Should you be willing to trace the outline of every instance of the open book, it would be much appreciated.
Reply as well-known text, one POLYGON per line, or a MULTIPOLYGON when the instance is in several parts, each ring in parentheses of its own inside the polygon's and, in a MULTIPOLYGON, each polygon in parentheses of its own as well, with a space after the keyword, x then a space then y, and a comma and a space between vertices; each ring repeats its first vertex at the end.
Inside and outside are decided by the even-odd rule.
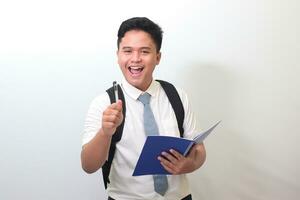
POLYGON ((156 158, 164 151, 168 152, 171 148, 186 156, 190 150, 193 145, 197 143, 201 143, 212 131, 221 121, 219 121, 211 127, 205 131, 198 133, 196 137, 192 140, 187 139, 183 138, 167 136, 148 136, 142 150, 134 171, 133 176, 156 174, 170 174, 163 167, 160 163, 160 161, 156 158))

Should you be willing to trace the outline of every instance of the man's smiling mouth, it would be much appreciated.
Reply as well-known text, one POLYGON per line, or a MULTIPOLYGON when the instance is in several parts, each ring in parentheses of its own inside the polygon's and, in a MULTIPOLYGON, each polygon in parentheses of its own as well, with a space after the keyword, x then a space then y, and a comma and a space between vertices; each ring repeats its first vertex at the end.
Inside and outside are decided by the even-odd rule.
POLYGON ((128 67, 128 69, 130 72, 131 73, 134 75, 140 74, 143 70, 145 68, 138 66, 132 66, 128 67))

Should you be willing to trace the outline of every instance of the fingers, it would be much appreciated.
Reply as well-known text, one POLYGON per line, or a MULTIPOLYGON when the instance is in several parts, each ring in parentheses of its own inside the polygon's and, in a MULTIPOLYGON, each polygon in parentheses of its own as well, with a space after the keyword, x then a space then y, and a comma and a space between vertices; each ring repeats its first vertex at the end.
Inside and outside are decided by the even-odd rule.
POLYGON ((179 153, 176 151, 172 149, 167 153, 168 152, 162 152, 162 155, 168 160, 173 163, 175 163, 179 161, 179 160, 183 158, 183 156, 179 153))
POLYGON ((102 122, 105 123, 106 127, 111 128, 113 128, 120 125, 120 123, 122 120, 122 115, 117 112, 115 112, 108 114, 104 114, 103 117, 102 122))
POLYGON ((169 173, 174 174, 181 174, 181 166, 184 161, 185 157, 183 155, 172 149, 168 152, 162 152, 162 156, 159 156, 158 159, 161 163, 162 165, 169 173))
POLYGON ((112 110, 113 109, 117 110, 122 111, 122 101, 120 100, 116 101, 118 102, 113 103, 109 106, 112 110))
POLYGON ((162 166, 170 173, 175 175, 180 174, 180 167, 179 164, 178 166, 179 162, 175 162, 174 164, 174 162, 162 157, 157 158, 160 160, 162 166))
MULTIPOLYGON (((163 167, 170 173, 175 175, 189 173, 200 167, 202 165, 199 160, 199 152, 204 152, 202 156, 205 160, 205 150, 203 144, 198 144, 194 145, 190 152, 187 156, 184 156, 180 153, 176 151, 171 149, 169 152, 162 152, 162 156, 159 156, 158 159, 163 167)), ((202 163, 204 162, 203 160, 202 163)))
POLYGON ((116 109, 108 108, 103 112, 103 116, 117 116, 121 114, 123 112, 116 109))
POLYGON ((184 156, 178 152, 172 149, 171 148, 170 153, 176 158, 178 159, 176 160, 179 160, 183 158, 184 158, 184 156))
POLYGON ((122 102, 123 101, 119 100, 117 102, 112 104, 107 107, 107 109, 103 112, 103 116, 105 117, 109 117, 110 115, 110 118, 107 118, 113 120, 116 119, 113 117, 119 118, 117 117, 121 117, 122 113, 122 102))
POLYGON ((123 101, 119 100, 117 102, 110 105, 104 110, 102 118, 102 128, 106 134, 112 135, 115 131, 117 127, 121 124, 123 119, 122 106, 122 102, 123 101))
POLYGON ((172 174, 177 175, 177 174, 172 165, 164 164, 166 163, 161 163, 165 170, 172 174))

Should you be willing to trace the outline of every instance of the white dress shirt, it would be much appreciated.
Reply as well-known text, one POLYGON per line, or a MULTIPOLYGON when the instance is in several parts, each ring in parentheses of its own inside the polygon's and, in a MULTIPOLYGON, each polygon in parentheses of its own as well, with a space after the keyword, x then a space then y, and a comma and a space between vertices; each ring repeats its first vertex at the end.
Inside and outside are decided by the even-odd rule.
MULTIPOLYGON (((154 191, 153 179, 152 175, 138 176, 132 176, 136 164, 146 138, 146 136, 143 125, 143 111, 144 107, 142 103, 137 99, 143 92, 132 86, 124 78, 121 85, 124 94, 126 105, 126 116, 122 138, 116 145, 116 150, 112 164, 109 178, 110 182, 107 189, 108 195, 117 200, 157 200, 161 199, 170 200, 178 200, 190 194, 190 191, 186 175, 167 175, 169 187, 163 198, 154 191)), ((163 89, 157 81, 153 81, 146 92, 151 94, 150 105, 157 123, 160 135, 171 136, 176 136, 180 137, 176 117, 172 107, 163 89)), ((97 133, 101 127, 102 115, 103 111, 110 105, 110 100, 107 93, 103 93, 95 98, 90 105, 86 118, 82 142, 83 145, 89 142, 97 133)), ((193 138, 196 131, 196 121, 188 101, 187 95, 181 90, 177 88, 180 97, 184 107, 185 113, 184 126, 184 137, 189 139, 193 138)))

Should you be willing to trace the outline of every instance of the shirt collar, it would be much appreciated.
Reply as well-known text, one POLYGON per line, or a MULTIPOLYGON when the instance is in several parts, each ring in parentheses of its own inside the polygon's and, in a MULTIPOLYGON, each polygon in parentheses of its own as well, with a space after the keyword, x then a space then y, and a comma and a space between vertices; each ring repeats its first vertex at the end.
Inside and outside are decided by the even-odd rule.
MULTIPOLYGON (((125 92, 132 98, 136 100, 137 100, 140 95, 144 93, 144 92, 140 90, 133 86, 129 83, 127 81, 124 77, 122 81, 122 86, 125 92)), ((159 87, 159 83, 157 81, 153 80, 148 88, 145 92, 149 93, 152 97, 156 95, 158 91, 159 87)))

